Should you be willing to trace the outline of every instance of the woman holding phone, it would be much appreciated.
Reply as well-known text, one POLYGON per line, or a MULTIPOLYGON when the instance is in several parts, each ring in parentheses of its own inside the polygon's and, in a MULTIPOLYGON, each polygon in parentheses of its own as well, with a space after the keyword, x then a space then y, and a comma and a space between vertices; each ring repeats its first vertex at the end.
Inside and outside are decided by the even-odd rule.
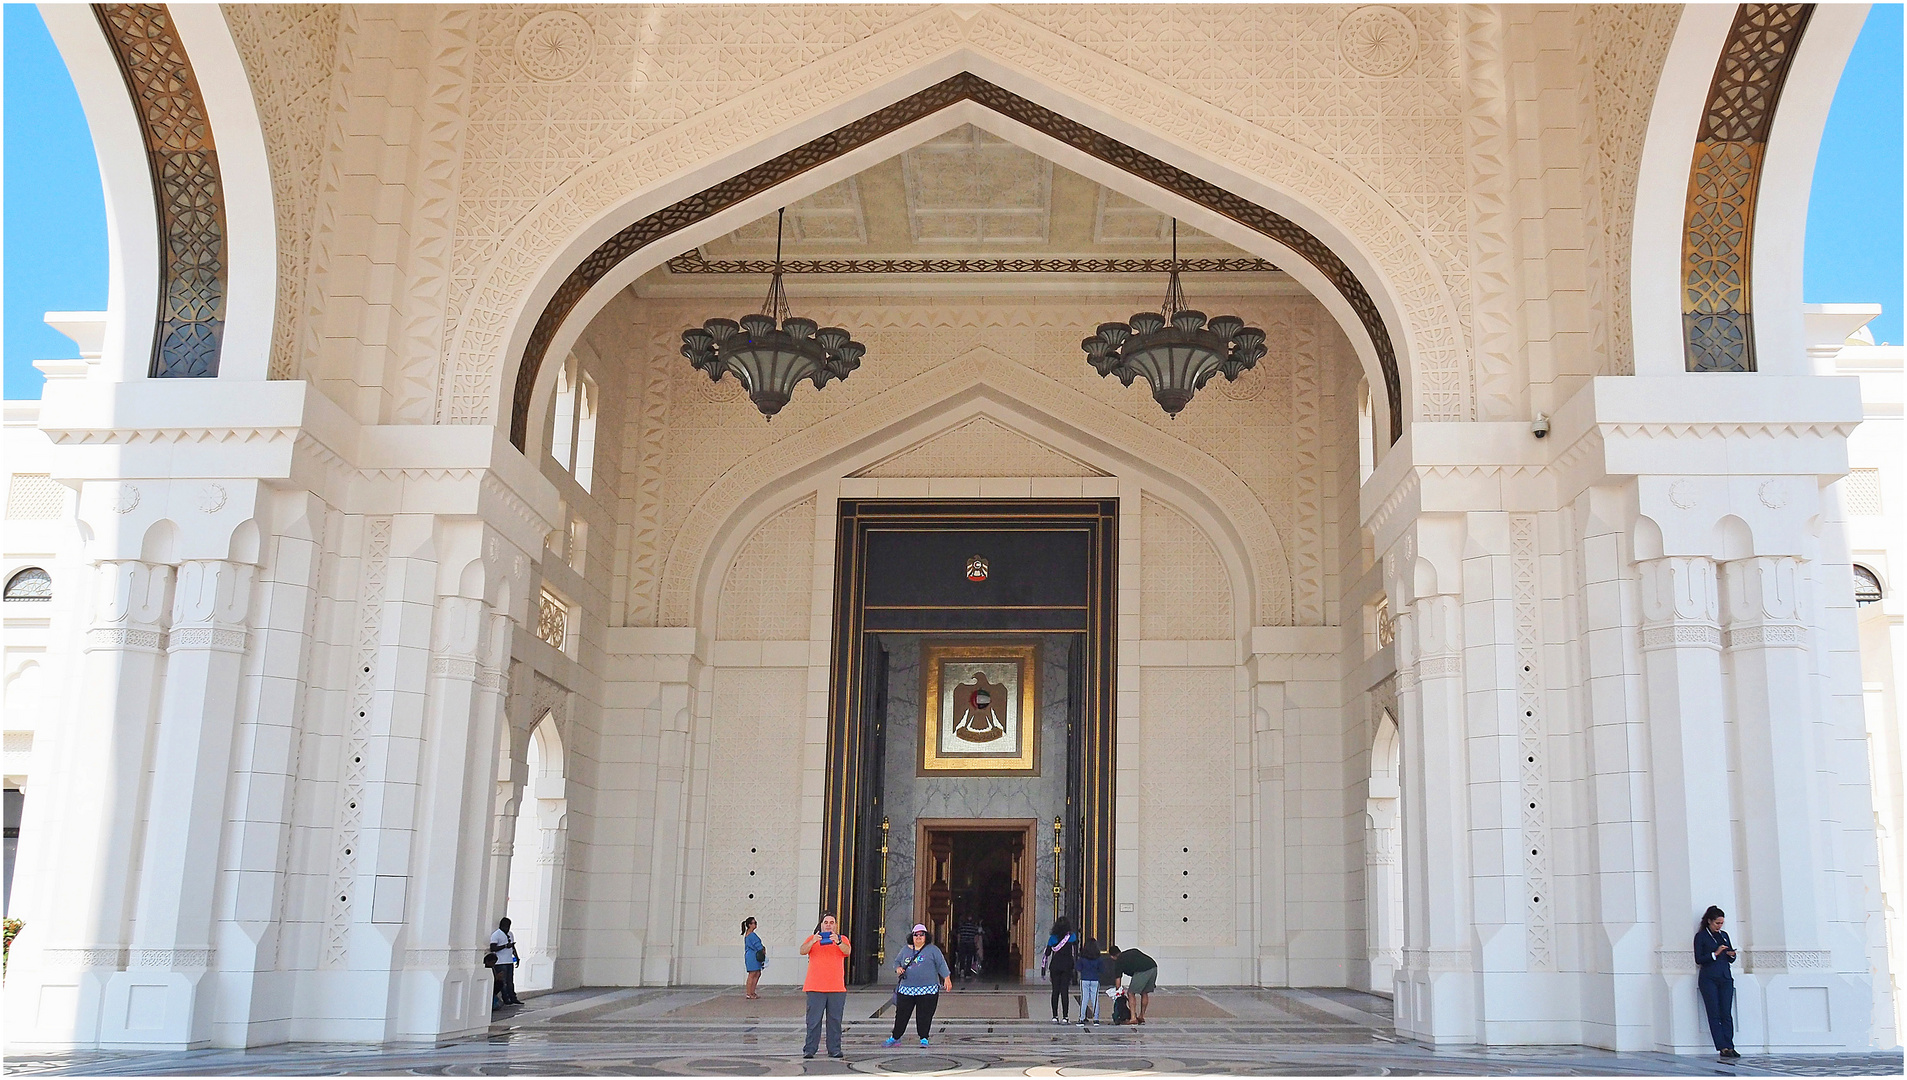
POLYGON ((845 962, 852 948, 840 932, 836 918, 832 913, 823 913, 815 931, 800 946, 800 953, 808 958, 808 970, 803 986, 806 996, 806 1035, 803 1058, 813 1058, 819 1046, 825 1021, 829 1057, 839 1059, 844 1058, 841 1043, 846 994, 844 978, 845 962))

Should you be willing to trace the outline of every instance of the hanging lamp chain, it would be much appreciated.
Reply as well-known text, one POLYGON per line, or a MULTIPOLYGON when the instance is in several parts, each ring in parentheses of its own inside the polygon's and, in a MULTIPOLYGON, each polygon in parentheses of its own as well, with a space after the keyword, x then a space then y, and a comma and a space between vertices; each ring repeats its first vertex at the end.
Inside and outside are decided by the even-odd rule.
POLYGON ((1168 288, 1161 309, 1162 313, 1169 323, 1176 314, 1188 306, 1181 282, 1178 249, 1178 232, 1176 218, 1172 218, 1172 245, 1169 272, 1168 288))
POLYGON ((774 319, 778 325, 790 318, 791 310, 783 283, 783 232, 786 208, 778 210, 777 227, 777 241, 774 265, 769 291, 760 313, 774 319))

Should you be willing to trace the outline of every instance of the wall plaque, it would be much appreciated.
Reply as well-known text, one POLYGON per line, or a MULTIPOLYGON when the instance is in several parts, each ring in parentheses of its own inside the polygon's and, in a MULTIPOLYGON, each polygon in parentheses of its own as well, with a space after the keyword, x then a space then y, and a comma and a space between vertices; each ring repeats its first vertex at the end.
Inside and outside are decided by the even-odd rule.
POLYGON ((924 687, 918 774, 1038 775, 1037 643, 929 642, 922 649, 924 687))

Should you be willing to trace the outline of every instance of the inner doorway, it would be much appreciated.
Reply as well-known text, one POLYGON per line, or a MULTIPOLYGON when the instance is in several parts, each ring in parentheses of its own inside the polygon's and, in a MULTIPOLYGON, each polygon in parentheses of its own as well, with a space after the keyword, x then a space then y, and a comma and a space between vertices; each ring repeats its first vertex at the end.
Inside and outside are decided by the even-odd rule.
POLYGON ((926 855, 916 863, 915 920, 930 927, 934 941, 942 944, 957 979, 1017 983, 1024 977, 1029 958, 1034 956, 1034 895, 1036 819, 918 819, 916 850, 926 855))

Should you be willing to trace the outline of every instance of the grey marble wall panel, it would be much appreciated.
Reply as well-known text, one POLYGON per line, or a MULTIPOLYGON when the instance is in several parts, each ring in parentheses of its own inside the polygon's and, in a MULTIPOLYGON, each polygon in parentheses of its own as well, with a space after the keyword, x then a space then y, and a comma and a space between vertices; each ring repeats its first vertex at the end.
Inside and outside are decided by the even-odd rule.
POLYGON ((921 818, 953 818, 1034 819, 1040 822, 1036 879, 1027 902, 1039 944, 1055 916, 1050 823, 1064 812, 1067 786, 1068 635, 1040 635, 1039 707, 1040 728, 1039 775, 1031 777, 917 777, 923 685, 921 662, 922 635, 896 634, 879 637, 891 657, 888 678, 888 723, 884 785, 886 813, 891 823, 886 920, 889 954, 896 952, 916 918, 914 890, 916 859, 916 821, 921 818))

